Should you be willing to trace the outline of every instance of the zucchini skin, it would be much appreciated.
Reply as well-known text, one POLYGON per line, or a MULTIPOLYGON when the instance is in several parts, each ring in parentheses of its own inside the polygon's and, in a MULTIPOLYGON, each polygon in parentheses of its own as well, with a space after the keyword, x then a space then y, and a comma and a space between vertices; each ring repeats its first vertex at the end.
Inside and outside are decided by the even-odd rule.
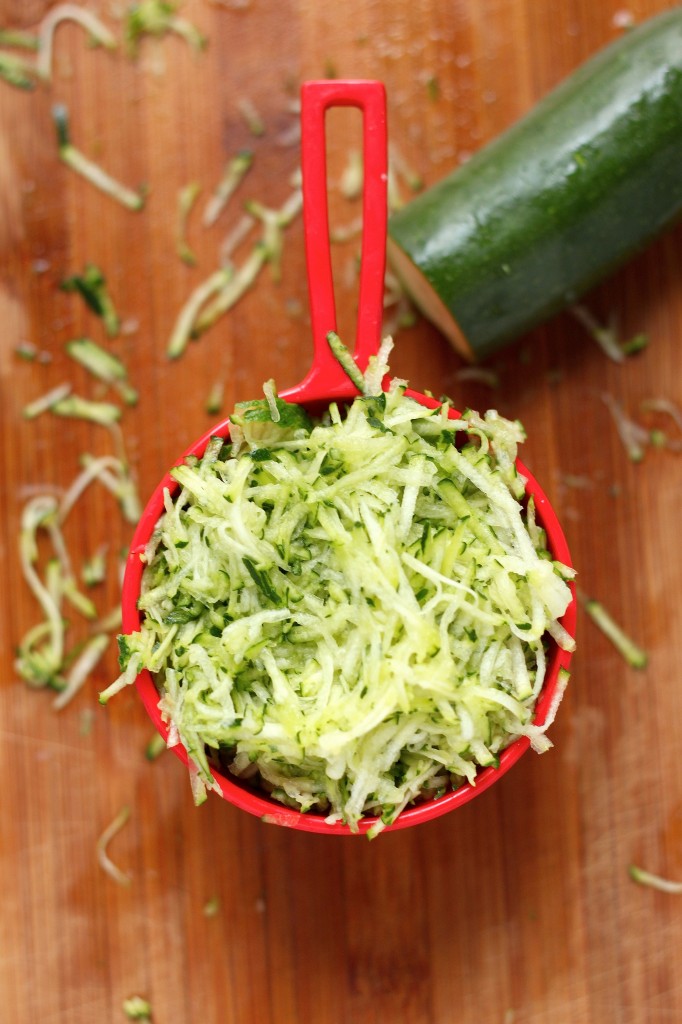
MULTIPOLYGON (((550 93, 524 117, 457 170, 398 211, 389 221, 389 254, 398 247, 396 269, 411 293, 416 278, 431 288, 455 322, 452 333, 444 326, 453 343, 470 357, 482 359, 577 298, 671 223, 682 211, 682 7, 677 7, 643 23, 598 53, 550 93)), ((429 305, 416 299, 429 316, 429 305)))

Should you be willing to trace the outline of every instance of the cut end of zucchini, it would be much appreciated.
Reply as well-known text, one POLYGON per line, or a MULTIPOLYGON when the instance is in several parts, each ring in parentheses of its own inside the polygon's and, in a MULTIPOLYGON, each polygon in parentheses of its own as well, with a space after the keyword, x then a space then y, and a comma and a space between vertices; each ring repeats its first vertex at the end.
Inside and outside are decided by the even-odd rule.
POLYGON ((388 236, 387 241, 387 257, 388 261, 413 301, 427 319, 431 321, 446 337, 458 353, 469 362, 475 361, 475 352, 455 319, 426 277, 395 240, 388 236))

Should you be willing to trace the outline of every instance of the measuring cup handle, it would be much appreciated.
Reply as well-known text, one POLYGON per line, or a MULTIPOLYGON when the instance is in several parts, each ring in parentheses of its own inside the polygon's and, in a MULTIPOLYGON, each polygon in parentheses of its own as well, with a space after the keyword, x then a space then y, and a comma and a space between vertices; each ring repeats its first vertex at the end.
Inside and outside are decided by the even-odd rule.
POLYGON ((363 371, 371 355, 378 351, 381 339, 386 251, 387 213, 387 138, 386 95, 383 82, 363 80, 321 80, 302 83, 301 93, 303 206, 308 285, 314 347, 313 375, 323 391, 348 390, 348 380, 330 351, 326 338, 328 332, 336 329, 336 312, 330 250, 325 123, 325 112, 333 106, 354 106, 363 112, 363 227, 359 295, 354 356, 363 371))

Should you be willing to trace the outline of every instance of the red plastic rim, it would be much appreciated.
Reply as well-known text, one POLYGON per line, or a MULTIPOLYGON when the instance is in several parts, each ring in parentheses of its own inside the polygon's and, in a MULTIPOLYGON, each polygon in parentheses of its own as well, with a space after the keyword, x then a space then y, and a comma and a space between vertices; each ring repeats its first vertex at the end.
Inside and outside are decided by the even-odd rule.
MULTIPOLYGON (((368 817, 359 821, 358 832, 352 832, 349 826, 342 823, 327 824, 324 815, 311 812, 302 813, 284 806, 231 777, 214 771, 213 775, 221 795, 227 801, 267 822, 305 831, 333 835, 364 834, 377 823, 378 818, 368 817)), ((530 747, 528 737, 519 737, 501 753, 499 766, 486 768, 477 774, 475 787, 468 782, 442 796, 405 809, 393 824, 385 827, 385 831, 407 828, 439 817, 468 802, 488 789, 506 773, 530 747)), ((155 490, 135 531, 127 561, 122 593, 123 631, 127 634, 141 629, 141 617, 137 607, 144 566, 142 557, 156 525, 164 510, 164 491, 174 494, 179 487, 168 473, 155 490)), ((566 539, 552 506, 535 478, 521 462, 517 460, 517 468, 527 481, 526 494, 534 499, 538 524, 546 531, 548 548, 553 558, 570 567, 572 563, 566 539)), ((540 726, 544 723, 557 688, 560 669, 568 670, 572 655, 550 641, 545 682, 535 708, 534 723, 540 726)), ((158 708, 159 694, 149 672, 143 669, 136 681, 137 690, 152 721, 165 741, 168 737, 168 729, 158 708)), ((210 439, 216 436, 226 437, 229 433, 229 420, 206 433, 175 463, 180 466, 189 455, 201 457, 210 439)), ((574 637, 576 624, 576 601, 574 588, 571 584, 573 598, 561 622, 569 634, 574 637)), ((427 396, 408 390, 406 394, 429 407, 439 404, 427 396)), ((171 748, 184 763, 189 764, 185 748, 178 745, 171 748)), ((450 415, 455 419, 459 414, 453 410, 450 415)))

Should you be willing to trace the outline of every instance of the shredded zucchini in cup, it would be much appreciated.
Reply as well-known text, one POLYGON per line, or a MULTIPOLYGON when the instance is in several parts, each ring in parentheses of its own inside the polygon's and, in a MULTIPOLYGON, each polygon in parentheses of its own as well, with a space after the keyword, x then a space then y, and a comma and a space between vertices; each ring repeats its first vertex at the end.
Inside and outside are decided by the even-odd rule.
POLYGON ((211 790, 268 821, 316 832, 375 834, 430 819, 466 802, 498 779, 531 744, 540 752, 551 745, 545 734, 566 684, 576 618, 569 553, 557 520, 538 484, 515 457, 524 429, 491 411, 482 416, 418 395, 396 379, 384 390, 386 348, 359 381, 363 392, 344 409, 333 404, 316 420, 265 385, 265 399, 239 405, 231 418, 196 444, 158 487, 134 538, 124 586, 124 631, 120 639, 122 676, 101 696, 104 700, 135 679, 143 702, 168 745, 187 763, 197 803, 211 790))
POLYGON ((196 802, 205 800, 208 788, 270 822, 328 834, 377 833, 439 816, 487 788, 532 744, 539 751, 550 745, 545 735, 566 683, 575 614, 568 550, 548 501, 515 457, 524 430, 494 413, 462 413, 387 379, 390 338, 380 345, 387 215, 386 97, 382 82, 340 81, 304 82, 301 91, 303 213, 314 354, 309 374, 280 398, 272 381, 264 386, 265 399, 238 405, 232 417, 195 443, 155 491, 134 537, 124 582, 120 677, 100 696, 103 701, 133 681, 163 738, 188 765, 196 802), (328 235, 325 115, 332 106, 356 106, 363 112, 363 235, 355 348, 352 357, 333 330, 336 318, 328 235))

